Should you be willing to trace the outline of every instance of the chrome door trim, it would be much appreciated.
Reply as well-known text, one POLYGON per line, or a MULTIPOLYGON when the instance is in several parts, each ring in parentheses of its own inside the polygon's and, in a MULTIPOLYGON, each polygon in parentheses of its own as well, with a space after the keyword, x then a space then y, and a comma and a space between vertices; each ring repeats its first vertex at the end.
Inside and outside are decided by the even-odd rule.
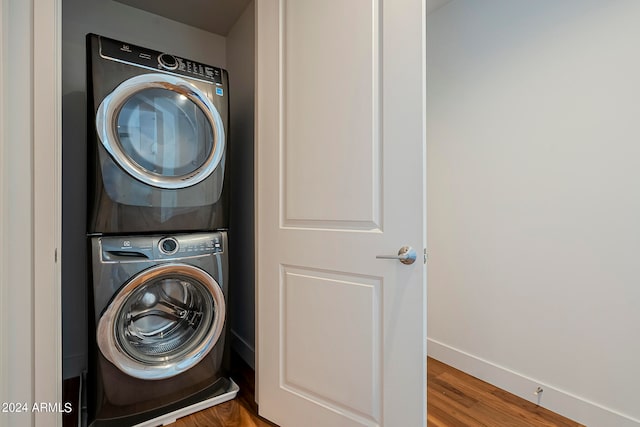
POLYGON ((129 174, 139 181, 152 186, 165 189, 176 189, 185 188, 196 184, 207 178, 217 167, 223 156, 225 144, 225 132, 221 116, 209 98, 198 88, 182 78, 172 75, 157 73, 150 73, 133 77, 123 82, 107 96, 102 101, 96 114, 96 130, 103 146, 115 161, 129 174), (202 110, 213 129, 214 136, 213 147, 203 165, 192 173, 174 177, 166 177, 148 170, 133 162, 122 148, 117 132, 116 118, 125 102, 136 93, 143 89, 157 88, 169 90, 185 96, 202 110))
POLYGON ((219 284, 210 274, 199 268, 188 264, 167 263, 155 266, 143 271, 132 278, 116 295, 98 321, 96 336, 97 344, 103 356, 124 373, 135 378, 150 380, 157 380, 169 378, 179 374, 193 367, 209 353, 217 342, 221 335, 226 317, 226 308, 224 294, 219 284), (129 356, 122 348, 116 336, 116 320, 120 310, 130 295, 140 286, 156 279, 175 275, 179 275, 195 279, 205 286, 212 295, 216 311, 212 326, 200 343, 178 360, 154 365, 143 363, 129 356))

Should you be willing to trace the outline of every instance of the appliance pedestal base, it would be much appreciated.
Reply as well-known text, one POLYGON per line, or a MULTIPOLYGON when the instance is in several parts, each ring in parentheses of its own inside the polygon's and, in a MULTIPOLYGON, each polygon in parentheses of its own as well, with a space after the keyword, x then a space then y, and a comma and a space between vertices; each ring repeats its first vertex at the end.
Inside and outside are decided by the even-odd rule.
POLYGON ((228 391, 222 394, 186 407, 136 425, 133 427, 153 427, 170 425, 178 419, 192 414, 216 405, 226 402, 235 398, 239 390, 239 386, 230 378, 230 385, 228 391))

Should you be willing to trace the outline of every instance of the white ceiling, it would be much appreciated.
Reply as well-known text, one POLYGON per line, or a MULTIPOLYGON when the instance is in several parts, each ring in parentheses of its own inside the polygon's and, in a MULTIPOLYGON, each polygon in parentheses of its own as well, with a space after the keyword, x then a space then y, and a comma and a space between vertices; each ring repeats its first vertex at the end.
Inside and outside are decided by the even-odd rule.
MULTIPOLYGON (((237 20, 250 2, 250 0, 140 0, 114 0, 121 3, 171 19, 209 32, 221 35, 226 36, 233 25, 237 20)), ((427 0, 429 4, 432 0, 427 0)))
POLYGON ((442 6, 451 0, 427 0, 427 14, 428 14, 434 11, 442 6))

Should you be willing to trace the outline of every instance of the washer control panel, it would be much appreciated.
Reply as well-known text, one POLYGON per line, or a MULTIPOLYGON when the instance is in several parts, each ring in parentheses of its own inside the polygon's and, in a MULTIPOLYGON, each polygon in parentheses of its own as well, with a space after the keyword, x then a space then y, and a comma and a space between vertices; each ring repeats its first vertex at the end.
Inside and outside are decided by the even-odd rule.
POLYGON ((100 54, 103 58, 140 66, 151 69, 165 71, 210 82, 220 86, 222 85, 222 69, 173 55, 168 53, 164 53, 108 38, 99 36, 100 50, 100 54))
POLYGON ((165 259, 176 259, 199 256, 205 256, 224 252, 223 243, 223 235, 219 232, 213 233, 199 233, 165 236, 136 236, 118 237, 112 236, 100 238, 103 262, 136 262, 165 259))
POLYGON ((173 253, 179 256, 188 256, 201 255, 213 253, 219 253, 223 252, 223 248, 222 237, 220 233, 215 233, 211 234, 193 234, 174 237, 179 248, 173 253))

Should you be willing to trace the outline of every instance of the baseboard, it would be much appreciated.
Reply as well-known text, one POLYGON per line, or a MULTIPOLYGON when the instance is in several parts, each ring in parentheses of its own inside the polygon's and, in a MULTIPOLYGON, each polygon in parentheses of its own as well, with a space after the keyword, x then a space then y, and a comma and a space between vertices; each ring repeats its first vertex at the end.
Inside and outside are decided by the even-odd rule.
POLYGON ((245 362, 255 371, 255 351, 254 347, 233 330, 231 330, 231 336, 232 340, 231 345, 232 349, 236 351, 245 362))
POLYGON ((520 397, 590 427, 610 426, 623 427, 638 427, 640 424, 639 420, 585 399, 523 375, 432 339, 428 338, 428 355, 433 358, 520 397), (544 391, 541 395, 535 396, 534 391, 540 386, 544 391))

